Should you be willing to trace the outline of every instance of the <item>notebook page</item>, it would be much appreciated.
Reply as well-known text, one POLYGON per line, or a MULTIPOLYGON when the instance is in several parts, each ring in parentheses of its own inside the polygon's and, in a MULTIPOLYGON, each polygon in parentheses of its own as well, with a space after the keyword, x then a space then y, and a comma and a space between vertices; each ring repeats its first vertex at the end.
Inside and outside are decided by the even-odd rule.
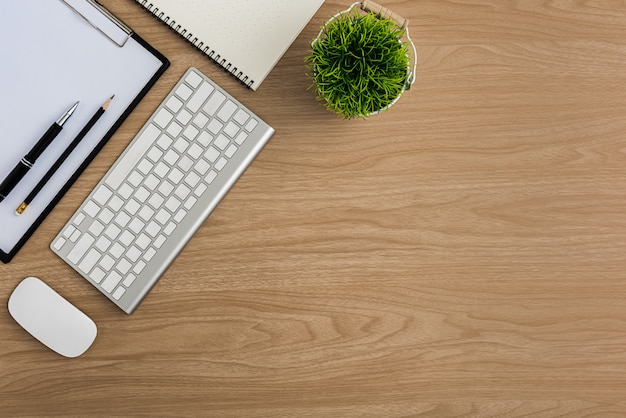
POLYGON ((152 11, 159 17, 163 13, 162 19, 169 17, 169 21, 175 21, 174 29, 179 26, 186 31, 185 38, 191 33, 190 42, 197 38, 196 46, 202 43, 201 51, 208 47, 207 53, 215 52, 214 59, 224 65, 231 64, 230 70, 236 75, 240 72, 254 82, 251 87, 255 90, 265 78, 325 0, 149 0, 153 7, 152 11))

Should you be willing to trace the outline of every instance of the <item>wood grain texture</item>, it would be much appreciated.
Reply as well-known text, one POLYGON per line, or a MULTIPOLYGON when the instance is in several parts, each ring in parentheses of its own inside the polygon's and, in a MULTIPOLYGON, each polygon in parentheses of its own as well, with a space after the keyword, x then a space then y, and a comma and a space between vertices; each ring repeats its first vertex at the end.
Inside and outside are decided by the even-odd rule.
POLYGON ((5 311, 0 320, 0 416, 292 416, 574 417, 626 415, 626 115, 626 2, 619 0, 399 0, 378 2, 406 18, 419 54, 417 82, 389 112, 365 120, 343 121, 327 112, 313 97, 302 61, 322 22, 350 3, 328 0, 257 92, 249 92, 131 1, 102 1, 172 61, 172 65, 12 262, 1 266, 0 293, 5 300, 23 276, 39 276, 96 320, 100 331, 94 346, 80 358, 69 361, 46 350, 16 325, 5 311), (136 312, 127 317, 48 250, 48 244, 186 69, 193 65, 202 70, 276 128, 277 133, 136 312))

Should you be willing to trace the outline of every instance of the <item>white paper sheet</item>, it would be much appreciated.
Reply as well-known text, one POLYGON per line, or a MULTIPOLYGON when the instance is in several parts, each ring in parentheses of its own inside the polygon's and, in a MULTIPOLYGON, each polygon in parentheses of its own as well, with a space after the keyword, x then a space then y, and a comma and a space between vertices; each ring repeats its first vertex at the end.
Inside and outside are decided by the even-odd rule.
POLYGON ((121 48, 94 28, 84 19, 60 0, 2 0, 0 4, 0 58, 0 182, 12 170, 15 165, 33 146, 53 122, 77 100, 80 104, 73 116, 65 123, 64 128, 24 178, 0 205, 0 249, 6 253, 10 252, 137 96, 162 66, 162 62, 133 38, 121 48), (15 214, 15 210, 99 107, 115 93, 115 98, 106 112, 20 217, 15 214))

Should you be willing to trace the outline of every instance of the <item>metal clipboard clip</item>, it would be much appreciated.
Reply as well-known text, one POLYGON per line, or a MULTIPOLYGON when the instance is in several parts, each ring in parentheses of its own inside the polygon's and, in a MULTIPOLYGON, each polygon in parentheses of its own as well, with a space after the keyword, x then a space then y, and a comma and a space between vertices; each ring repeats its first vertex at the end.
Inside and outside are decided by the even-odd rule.
POLYGON ((102 34, 118 46, 122 48, 134 32, 125 24, 111 13, 102 5, 95 0, 60 0, 102 34))

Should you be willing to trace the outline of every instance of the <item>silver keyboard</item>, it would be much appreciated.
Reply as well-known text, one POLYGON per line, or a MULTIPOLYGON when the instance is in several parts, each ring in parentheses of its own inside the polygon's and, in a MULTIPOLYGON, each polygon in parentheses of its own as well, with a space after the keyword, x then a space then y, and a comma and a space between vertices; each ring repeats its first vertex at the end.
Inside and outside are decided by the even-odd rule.
POLYGON ((128 314, 132 313, 198 229, 272 136, 274 130, 198 70, 191 67, 168 95, 129 145, 52 242, 51 249, 107 297, 128 314))

